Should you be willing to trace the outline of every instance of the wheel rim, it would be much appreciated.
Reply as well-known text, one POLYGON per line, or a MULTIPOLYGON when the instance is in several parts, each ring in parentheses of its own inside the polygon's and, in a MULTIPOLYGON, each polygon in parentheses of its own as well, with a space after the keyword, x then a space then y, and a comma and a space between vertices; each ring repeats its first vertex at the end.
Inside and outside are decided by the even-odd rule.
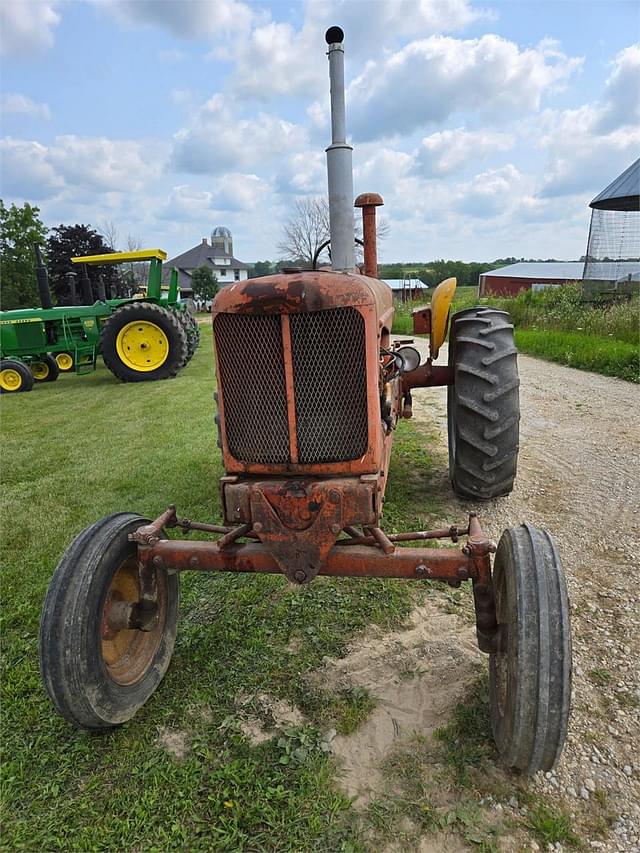
POLYGON ((73 360, 71 356, 67 353, 60 353, 56 355, 55 359, 58 366, 61 371, 67 371, 71 369, 73 365, 73 360))
POLYGON ((138 565, 135 557, 131 557, 121 564, 114 576, 108 591, 101 618, 101 653, 109 677, 118 684, 125 686, 133 685, 142 679, 153 662, 164 632, 167 608, 166 580, 164 576, 156 572, 158 618, 155 627, 150 631, 124 628, 113 632, 109 630, 108 623, 109 614, 115 604, 123 603, 137 603, 139 599, 138 565))
POLYGON ((116 339, 116 350, 122 362, 129 368, 136 371, 147 372, 155 370, 163 365, 169 354, 169 340, 164 331, 157 325, 148 321, 135 321, 127 324, 119 332, 116 339))
POLYGON ((32 374, 36 380, 40 381, 45 380, 49 376, 50 370, 49 365, 44 362, 33 362, 30 366, 32 374))
POLYGON ((12 368, 4 368, 0 373, 0 386, 4 391, 11 392, 19 391, 22 385, 22 378, 19 372, 12 368))

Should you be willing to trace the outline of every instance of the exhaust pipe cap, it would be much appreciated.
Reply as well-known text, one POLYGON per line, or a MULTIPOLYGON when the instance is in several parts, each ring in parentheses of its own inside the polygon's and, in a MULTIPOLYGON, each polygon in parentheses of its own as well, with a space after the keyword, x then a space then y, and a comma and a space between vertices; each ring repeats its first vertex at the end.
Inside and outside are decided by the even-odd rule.
POLYGON ((336 26, 332 26, 327 30, 325 35, 325 39, 328 45, 335 43, 342 43, 344 39, 344 32, 340 27, 336 26))

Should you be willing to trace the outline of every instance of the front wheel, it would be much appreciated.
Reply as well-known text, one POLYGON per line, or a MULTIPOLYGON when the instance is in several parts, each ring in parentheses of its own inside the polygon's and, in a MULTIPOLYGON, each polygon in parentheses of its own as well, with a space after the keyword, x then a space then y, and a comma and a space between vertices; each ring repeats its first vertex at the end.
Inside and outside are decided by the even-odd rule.
POLYGON ((154 569, 157 592, 157 620, 151 630, 143 631, 137 628, 118 627, 118 614, 125 612, 140 599, 136 545, 128 541, 128 535, 148 521, 133 513, 118 513, 104 518, 87 528, 76 537, 60 560, 49 587, 42 612, 39 641, 40 670, 47 692, 58 712, 75 725, 90 730, 104 730, 122 723, 131 718, 156 690, 169 665, 176 637, 179 600, 179 578, 160 568, 154 569))
POLYGON ((0 393, 9 393, 24 392, 32 390, 34 382, 34 378, 31 372, 25 363, 16 359, 2 359, 0 362, 0 393))
POLYGON ((54 382, 59 378, 60 369, 54 357, 48 354, 45 354, 29 364, 33 377, 36 382, 54 382))
POLYGON ((494 564, 493 581, 498 628, 496 651, 490 655, 490 696, 492 729, 501 760, 507 766, 528 774, 551 770, 559 758, 566 738, 571 696, 571 635, 568 597, 563 569, 553 538, 546 530, 523 524, 504 531, 499 543, 494 564))

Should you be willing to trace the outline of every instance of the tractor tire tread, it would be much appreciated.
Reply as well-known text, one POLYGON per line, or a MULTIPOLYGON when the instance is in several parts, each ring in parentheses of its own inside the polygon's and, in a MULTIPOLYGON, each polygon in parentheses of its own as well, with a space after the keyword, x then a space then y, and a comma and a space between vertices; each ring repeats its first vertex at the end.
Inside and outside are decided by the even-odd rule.
POLYGON ((466 309, 463 316, 453 315, 451 323, 449 362, 454 371, 454 383, 448 389, 449 439, 449 472, 454 491, 461 498, 484 500, 508 494, 512 489, 516 473, 519 444, 519 382, 513 324, 505 322, 506 313, 487 308, 466 309))

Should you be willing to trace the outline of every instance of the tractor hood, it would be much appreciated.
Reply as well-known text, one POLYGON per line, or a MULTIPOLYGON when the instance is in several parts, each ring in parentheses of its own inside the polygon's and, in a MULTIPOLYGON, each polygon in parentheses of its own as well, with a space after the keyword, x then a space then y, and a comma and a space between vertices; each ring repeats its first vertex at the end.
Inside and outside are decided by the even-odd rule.
POLYGON ((222 313, 261 314, 291 314, 318 311, 343 307, 372 307, 379 319, 390 313, 394 307, 391 289, 384 282, 361 275, 326 271, 305 271, 292 273, 285 273, 243 281, 222 288, 215 297, 212 309, 214 315, 222 313))

